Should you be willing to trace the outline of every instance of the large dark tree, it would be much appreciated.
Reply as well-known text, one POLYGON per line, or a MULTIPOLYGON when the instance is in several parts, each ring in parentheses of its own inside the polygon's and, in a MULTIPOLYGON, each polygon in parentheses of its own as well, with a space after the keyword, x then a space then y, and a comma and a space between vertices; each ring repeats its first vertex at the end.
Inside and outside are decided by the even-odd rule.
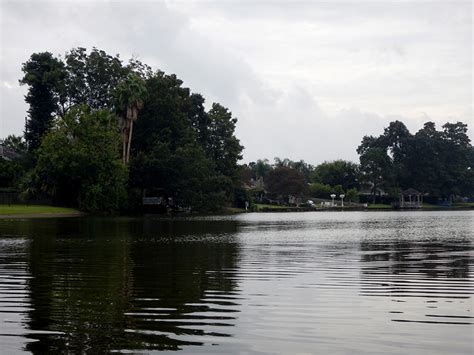
MULTIPOLYGON (((130 73, 131 68, 123 65, 122 61, 118 55, 113 56, 106 53, 105 51, 94 48, 88 53, 86 48, 79 47, 72 50, 66 54, 65 59, 66 67, 68 74, 67 88, 68 102, 70 106, 81 104, 85 104, 94 109, 98 109, 111 108, 114 103, 114 97, 113 93, 118 83, 130 73)), ((136 68, 140 66, 136 62, 132 67, 136 68)))
POLYGON ((114 91, 115 97, 115 109, 120 118, 120 125, 122 137, 122 158, 124 163, 128 163, 130 158, 130 152, 133 130, 133 124, 138 118, 138 112, 143 106, 143 102, 147 93, 144 81, 140 76, 134 73, 130 73, 125 79, 118 83, 114 91))
POLYGON ((268 174, 272 169, 272 167, 268 160, 269 159, 260 159, 255 162, 253 162, 249 163, 249 167, 252 171, 252 178, 256 180, 260 178, 264 179, 265 180, 268 174))
POLYGON ((192 126, 196 133, 198 141, 203 148, 206 152, 210 151, 210 134, 209 127, 210 121, 209 116, 204 107, 205 100, 203 96, 196 93, 190 94, 189 101, 188 116, 192 126))
MULTIPOLYGON (((134 192, 148 190, 161 191, 160 196, 171 197, 182 205, 200 208, 218 208, 232 200, 239 178, 238 161, 241 157, 242 147, 235 135, 236 120, 228 109, 216 102, 207 113, 204 104, 204 98, 198 94, 192 94, 175 75, 167 75, 160 71, 153 73, 148 66, 135 59, 130 60, 126 66, 117 55, 113 56, 95 48, 89 52, 84 48, 76 48, 65 54, 64 61, 53 57, 50 53, 35 54, 24 66, 25 76, 21 82, 30 86, 27 101, 30 105, 30 119, 27 124, 27 140, 32 150, 36 149, 53 124, 53 118, 57 117, 57 122, 63 122, 79 109, 87 108, 92 116, 94 112, 115 112, 121 119, 123 150, 122 156, 125 162, 131 161, 129 186, 134 192)), ((44 147, 37 165, 36 183, 45 178, 43 186, 54 186, 43 190, 57 199, 62 194, 66 203, 73 204, 77 196, 69 196, 70 191, 62 186, 63 177, 58 178, 50 185, 48 172, 57 172, 48 163, 44 147), (60 188, 61 194, 53 193, 60 188)), ((52 148, 59 141, 58 132, 49 136, 46 147, 52 148), (56 137, 55 144, 51 143, 52 137, 56 137)), ((59 159, 53 151, 49 151, 52 157, 59 159)), ((70 159, 76 159, 76 155, 67 155, 70 159)), ((88 179, 79 173, 79 179, 88 179)))
POLYGON ((390 158, 384 149, 376 147, 366 150, 360 157, 360 163, 361 179, 365 182, 370 184, 372 193, 373 203, 375 203, 376 196, 379 189, 385 189, 390 186, 392 175, 392 163, 390 158))
POLYGON ((415 135, 411 134, 402 122, 396 121, 390 124, 379 137, 365 136, 357 150, 360 155, 361 163, 361 170, 365 172, 365 177, 373 176, 370 183, 374 184, 376 175, 384 177, 380 174, 371 174, 376 171, 375 166, 391 166, 388 170, 393 174, 391 179, 385 180, 390 181, 390 186, 385 182, 385 187, 392 187, 400 189, 413 188, 432 196, 449 198, 455 195, 472 195, 473 176, 471 155, 472 147, 467 132, 467 125, 461 122, 453 123, 446 123, 441 131, 436 130, 434 122, 427 122, 415 135))
POLYGON ((290 196, 302 198, 307 194, 309 190, 308 185, 303 174, 297 170, 286 166, 278 166, 269 173, 265 182, 266 188, 272 197, 286 199, 290 196))
POLYGON ((241 154, 243 149, 235 135, 235 130, 237 119, 232 117, 232 113, 228 109, 217 103, 214 103, 208 114, 209 118, 209 145, 205 148, 209 157, 214 161, 218 173, 233 179, 237 178, 237 162, 242 158, 241 154))
POLYGON ((91 110, 86 106, 77 106, 57 121, 56 125, 44 138, 38 150, 38 161, 32 175, 32 180, 30 185, 50 197, 58 204, 75 206, 87 211, 112 211, 120 208, 125 199, 126 193, 125 187, 127 175, 126 169, 120 161, 119 143, 120 139, 116 117, 107 110, 91 110))
POLYGON ((330 162, 325 162, 315 167, 312 177, 313 181, 316 182, 332 186, 341 185, 344 191, 353 188, 359 188, 358 175, 358 168, 357 164, 343 160, 337 160, 330 162))
POLYGON ((63 63, 48 52, 33 54, 27 62, 22 65, 22 69, 24 76, 19 83, 30 86, 24 100, 29 104, 28 116, 25 128, 25 139, 27 143, 29 151, 34 151, 39 147, 42 138, 49 129, 55 113, 59 111, 59 107, 64 103, 65 97, 65 82, 67 74, 63 63))
POLYGON ((234 135, 235 121, 227 110, 215 105, 216 110, 206 114, 204 107, 204 99, 199 95, 190 93, 189 89, 182 86, 183 82, 174 75, 166 75, 162 72, 158 72, 146 80, 148 94, 137 121, 133 137, 130 182, 132 188, 143 190, 162 197, 171 198, 180 205, 193 207, 199 209, 219 209, 233 197, 232 178, 237 176, 237 160, 242 149, 234 135))

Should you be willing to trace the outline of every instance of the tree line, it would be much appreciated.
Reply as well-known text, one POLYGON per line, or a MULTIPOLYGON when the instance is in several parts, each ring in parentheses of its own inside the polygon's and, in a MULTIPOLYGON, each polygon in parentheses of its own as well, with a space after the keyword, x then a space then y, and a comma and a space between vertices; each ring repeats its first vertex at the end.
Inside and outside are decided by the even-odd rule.
POLYGON ((74 206, 86 211, 139 211, 144 197, 160 197, 165 206, 186 207, 201 211, 216 211, 232 205, 242 207, 254 200, 278 200, 288 203, 290 198, 328 198, 332 194, 345 194, 350 201, 357 201, 361 198, 375 202, 380 194, 395 199, 403 189, 413 188, 434 199, 451 199, 457 196, 474 196, 474 151, 467 133, 468 126, 461 122, 444 124, 439 131, 433 122, 428 122, 413 135, 401 121, 391 122, 379 136, 365 136, 358 147, 359 163, 342 160, 327 161, 315 166, 303 161, 275 158, 273 164, 265 159, 239 165, 243 148, 235 134, 237 120, 227 108, 216 102, 207 110, 204 97, 183 86, 183 81, 177 77, 152 68, 135 58, 124 62, 119 55, 111 55, 99 49, 74 48, 61 57, 48 52, 34 53, 22 66, 23 76, 19 82, 29 88, 24 100, 29 104, 23 136, 7 136, 1 145, 18 154, 22 159, 0 160, 0 189, 11 188, 19 190, 25 199, 47 199, 58 205, 74 206))
POLYGON ((405 124, 399 121, 392 121, 379 136, 364 136, 357 150, 359 157, 359 164, 343 160, 327 161, 315 166, 302 161, 276 158, 273 164, 265 159, 250 163, 244 166, 242 172, 242 180, 253 187, 257 195, 262 193, 258 190, 265 189, 267 198, 285 200, 290 195, 301 199, 306 197, 329 198, 331 194, 345 194, 349 200, 358 201, 364 191, 364 199, 374 204, 380 195, 385 196, 385 201, 397 199, 400 192, 409 188, 416 189, 433 202, 440 200, 451 200, 456 197, 474 197, 474 149, 467 134, 467 125, 461 122, 444 124, 439 131, 433 122, 426 122, 420 130, 414 134, 410 133, 405 124), (259 180, 264 184, 254 183, 259 180))
POLYGON ((234 190, 239 184, 238 164, 243 148, 235 134, 236 119, 228 109, 218 103, 206 110, 204 97, 183 86, 183 81, 172 74, 152 70, 149 66, 134 58, 125 63, 118 55, 114 56, 96 48, 88 51, 84 48, 75 48, 62 57, 46 52, 34 54, 21 66, 24 74, 19 83, 29 86, 25 99, 29 106, 23 137, 8 136, 2 145, 22 154, 23 159, 8 161, 1 159, 0 184, 19 188, 26 198, 46 197, 56 204, 76 207, 88 211, 102 211, 133 210, 140 207, 143 196, 159 196, 167 204, 190 207, 195 210, 216 210, 233 203, 234 190))

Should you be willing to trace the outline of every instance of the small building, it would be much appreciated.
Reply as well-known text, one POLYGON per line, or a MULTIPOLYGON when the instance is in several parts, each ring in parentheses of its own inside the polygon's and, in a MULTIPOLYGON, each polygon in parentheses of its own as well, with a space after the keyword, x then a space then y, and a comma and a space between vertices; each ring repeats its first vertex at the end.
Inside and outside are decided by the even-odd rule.
POLYGON ((4 159, 8 161, 16 160, 21 158, 21 155, 16 152, 13 150, 7 147, 5 147, 0 141, 0 158, 4 159))
POLYGON ((399 207, 403 209, 404 208, 408 208, 406 209, 412 208, 416 209, 418 208, 422 208, 423 200, 423 194, 418 191, 412 188, 410 188, 403 191, 399 194, 399 207))

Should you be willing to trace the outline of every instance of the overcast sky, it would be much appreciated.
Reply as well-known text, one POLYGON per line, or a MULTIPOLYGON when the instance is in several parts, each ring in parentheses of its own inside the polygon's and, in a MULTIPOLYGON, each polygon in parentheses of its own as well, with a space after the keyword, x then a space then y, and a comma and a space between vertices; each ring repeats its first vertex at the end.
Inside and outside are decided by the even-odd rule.
POLYGON ((434 121, 440 126, 447 121, 462 121, 469 124, 470 137, 474 139, 472 61, 473 7, 471 1, 365 1, 303 1, 150 1, 16 1, 1 0, 0 138, 10 134, 21 134, 27 109, 24 98, 27 88, 18 86, 18 80, 22 75, 20 68, 33 52, 46 51, 62 55, 72 48, 80 46, 90 48, 94 46, 126 59, 134 55, 155 69, 177 74, 192 91, 201 93, 207 99, 207 105, 218 102, 229 108, 238 119, 237 134, 245 148, 244 161, 278 157, 296 160, 302 159, 314 164, 339 158, 357 161, 356 148, 364 134, 378 135, 391 120, 402 119, 413 133, 429 120, 434 121))

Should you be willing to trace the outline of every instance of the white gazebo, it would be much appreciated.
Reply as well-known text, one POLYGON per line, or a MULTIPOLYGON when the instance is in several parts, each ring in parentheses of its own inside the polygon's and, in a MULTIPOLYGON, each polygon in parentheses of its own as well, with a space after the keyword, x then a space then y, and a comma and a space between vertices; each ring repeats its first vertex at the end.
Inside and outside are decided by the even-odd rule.
POLYGON ((418 191, 412 188, 408 188, 410 189, 405 190, 400 193, 399 202, 400 208, 421 208, 423 203, 423 194, 418 191))

